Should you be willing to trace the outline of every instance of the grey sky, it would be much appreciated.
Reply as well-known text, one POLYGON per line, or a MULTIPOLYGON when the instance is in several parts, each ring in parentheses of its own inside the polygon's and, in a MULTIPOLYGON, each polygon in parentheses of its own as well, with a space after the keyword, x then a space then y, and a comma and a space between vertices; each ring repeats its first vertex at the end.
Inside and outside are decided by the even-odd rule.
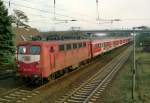
MULTIPOLYGON (((122 21, 120 22, 114 22, 113 24, 109 23, 103 23, 103 21, 100 22, 103 24, 97 24, 96 21, 97 16, 96 9, 96 0, 56 0, 56 18, 63 20, 68 20, 75 19, 78 21, 66 23, 61 23, 57 21, 56 20, 54 25, 53 16, 53 0, 11 0, 12 3, 16 3, 16 5, 12 4, 8 11, 12 11, 12 9, 19 9, 25 12, 29 18, 30 20, 29 24, 32 26, 37 28, 41 30, 53 30, 55 27, 55 30, 67 30, 71 27, 81 27, 81 29, 106 29, 127 28, 131 28, 132 26, 136 26, 145 25, 150 26, 150 8, 149 3, 150 5, 150 0, 99 0, 99 8, 100 18, 103 19, 122 19, 122 21), (44 10, 44 12, 40 12, 40 11, 24 7, 18 5, 23 5, 29 7, 36 8, 42 10, 44 10)), ((8 5, 7 3, 4 4, 8 5)), ((7 1, 9 0, 4 0, 7 1)))

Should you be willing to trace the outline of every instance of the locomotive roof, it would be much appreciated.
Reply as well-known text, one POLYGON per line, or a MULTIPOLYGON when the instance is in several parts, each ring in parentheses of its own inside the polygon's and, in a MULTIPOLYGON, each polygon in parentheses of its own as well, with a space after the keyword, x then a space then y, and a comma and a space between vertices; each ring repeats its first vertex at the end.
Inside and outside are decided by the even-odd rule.
POLYGON ((35 44, 45 44, 43 43, 50 44, 48 43, 56 44, 56 43, 60 44, 71 43, 78 42, 82 42, 91 41, 87 39, 82 39, 84 40, 59 40, 45 41, 24 41, 20 43, 20 45, 27 44, 32 44, 30 43, 35 44))

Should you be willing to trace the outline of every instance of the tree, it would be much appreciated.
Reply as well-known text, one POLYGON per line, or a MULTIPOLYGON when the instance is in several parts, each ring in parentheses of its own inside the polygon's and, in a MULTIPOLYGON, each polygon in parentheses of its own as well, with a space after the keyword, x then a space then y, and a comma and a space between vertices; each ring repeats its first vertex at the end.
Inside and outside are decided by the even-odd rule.
POLYGON ((19 26, 26 27, 31 27, 25 23, 27 23, 29 19, 28 18, 23 11, 14 9, 13 12, 14 10, 14 15, 11 15, 11 19, 12 23, 16 24, 17 28, 19 28, 19 26))
MULTIPOLYGON (((148 32, 143 32, 141 33, 137 33, 136 36, 136 46, 138 46, 139 47, 144 45, 145 44, 150 44, 150 33, 148 32)), ((150 30, 150 27, 146 26, 140 26, 138 27, 133 27, 133 29, 147 30, 150 30)))
POLYGON ((16 34, 12 33, 11 22, 10 16, 8 16, 8 12, 4 5, 3 6, 3 2, 0 0, 0 69, 4 69, 10 65, 14 63, 15 47, 15 35, 16 34))

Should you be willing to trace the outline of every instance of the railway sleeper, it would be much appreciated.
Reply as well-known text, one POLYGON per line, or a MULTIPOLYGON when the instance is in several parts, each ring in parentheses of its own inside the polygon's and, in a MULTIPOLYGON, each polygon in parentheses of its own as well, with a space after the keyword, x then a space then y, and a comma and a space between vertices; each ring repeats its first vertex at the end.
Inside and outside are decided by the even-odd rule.
POLYGON ((96 101, 98 99, 95 98, 91 98, 90 101, 96 101))
POLYGON ((10 96, 19 97, 21 96, 18 94, 11 93, 10 95, 9 93, 10 96))
POLYGON ((92 98, 94 98, 98 99, 99 97, 94 95, 92 98))
POLYGON ((93 89, 91 88, 83 88, 80 90, 85 91, 91 91, 93 89))
POLYGON ((4 98, 0 98, 0 102, 10 102, 10 100, 4 98))
POLYGON ((88 96, 84 95, 74 94, 72 95, 78 97, 86 98, 88 96))
POLYGON ((91 91, 88 90, 79 90, 75 93, 87 93, 91 91))
POLYGON ((78 100, 83 100, 87 97, 81 97, 72 96, 69 98, 73 99, 78 100))
POLYGON ((10 99, 14 99, 18 97, 8 96, 4 96, 4 98, 10 99))
POLYGON ((82 95, 88 96, 89 95, 85 92, 78 92, 75 94, 82 95))
POLYGON ((18 91, 20 92, 16 91, 15 94, 17 94, 21 96, 22 95, 26 94, 27 93, 23 92, 18 91))
POLYGON ((78 100, 67 99, 69 100, 66 100, 70 103, 84 103, 82 101, 78 100))
MULTIPOLYGON (((88 86, 85 86, 84 89, 91 89, 93 87, 88 86)), ((96 86, 92 86, 94 87, 96 86)))
POLYGON ((85 86, 89 87, 93 87, 92 88, 97 86, 99 84, 93 84, 95 83, 92 84, 90 83, 85 86))

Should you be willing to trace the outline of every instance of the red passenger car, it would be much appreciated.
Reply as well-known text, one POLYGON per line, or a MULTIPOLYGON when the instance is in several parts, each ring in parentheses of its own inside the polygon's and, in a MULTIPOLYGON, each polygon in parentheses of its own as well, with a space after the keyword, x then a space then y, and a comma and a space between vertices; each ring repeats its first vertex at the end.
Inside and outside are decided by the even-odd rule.
POLYGON ((92 47, 91 53, 93 54, 90 54, 94 57, 101 54, 105 52, 107 52, 113 49, 125 44, 128 43, 129 38, 118 38, 116 39, 107 39, 93 40, 91 42, 91 49, 92 47))

